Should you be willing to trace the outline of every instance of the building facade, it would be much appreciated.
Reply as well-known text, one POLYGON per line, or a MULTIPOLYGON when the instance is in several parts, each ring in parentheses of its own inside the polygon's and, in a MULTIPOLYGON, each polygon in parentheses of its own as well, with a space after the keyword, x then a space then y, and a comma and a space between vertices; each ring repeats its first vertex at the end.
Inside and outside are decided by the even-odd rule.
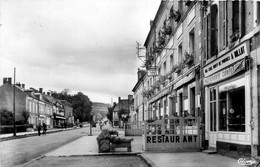
POLYGON ((203 36, 202 41, 204 50, 203 51, 203 74, 204 78, 203 82, 205 94, 205 119, 206 143, 209 148, 216 149, 218 153, 234 157, 239 157, 242 152, 248 155, 259 155, 259 71, 259 66, 260 60, 259 51, 260 38, 259 34, 260 26, 260 2, 256 1, 209 1, 204 7, 202 11, 203 29, 203 36))
POLYGON ((201 44, 201 33, 194 33, 197 32, 201 32, 200 13, 200 4, 194 1, 185 2, 183 1, 161 1, 160 5, 154 20, 150 22, 150 30, 144 45, 146 49, 146 56, 145 67, 147 71, 145 86, 143 93, 144 100, 147 107, 148 114, 147 115, 148 119, 157 120, 171 115, 182 116, 186 113, 193 116, 199 116, 200 105, 199 103, 201 86, 200 81, 201 44))

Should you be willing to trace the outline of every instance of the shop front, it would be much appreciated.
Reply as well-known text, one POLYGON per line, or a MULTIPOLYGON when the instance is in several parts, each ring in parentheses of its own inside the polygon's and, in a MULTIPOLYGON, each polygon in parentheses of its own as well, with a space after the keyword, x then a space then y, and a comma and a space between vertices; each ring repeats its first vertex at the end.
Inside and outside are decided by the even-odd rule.
POLYGON ((248 43, 245 42, 236 47, 232 50, 209 64, 203 69, 204 73, 205 99, 205 108, 206 140, 210 149, 216 149, 217 152, 221 154, 236 158, 242 155, 250 155, 251 149, 251 136, 250 121, 251 114, 250 109, 251 100, 250 93, 250 72, 248 72, 248 43))

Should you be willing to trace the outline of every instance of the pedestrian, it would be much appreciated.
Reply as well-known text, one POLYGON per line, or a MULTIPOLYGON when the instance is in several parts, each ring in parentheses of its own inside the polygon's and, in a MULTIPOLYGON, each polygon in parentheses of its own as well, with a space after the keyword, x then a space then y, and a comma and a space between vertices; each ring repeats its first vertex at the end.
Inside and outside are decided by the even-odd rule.
POLYGON ((47 126, 44 122, 43 125, 43 134, 47 135, 46 134, 47 130, 47 126))
POLYGON ((39 123, 37 127, 39 137, 41 134, 41 124, 39 123))
POLYGON ((100 130, 102 130, 102 122, 98 123, 100 124, 100 130))
POLYGON ((64 125, 64 128, 67 129, 67 123, 65 121, 64 125))

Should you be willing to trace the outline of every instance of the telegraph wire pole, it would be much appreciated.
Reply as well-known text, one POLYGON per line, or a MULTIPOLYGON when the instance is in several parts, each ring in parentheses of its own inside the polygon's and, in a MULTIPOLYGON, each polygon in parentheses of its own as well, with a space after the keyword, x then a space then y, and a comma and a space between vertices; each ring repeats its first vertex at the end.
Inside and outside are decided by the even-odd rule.
POLYGON ((16 68, 14 68, 14 80, 13 84, 14 82, 13 87, 13 136, 16 136, 16 132, 15 117, 15 81, 16 77, 15 79, 16 75, 16 68))

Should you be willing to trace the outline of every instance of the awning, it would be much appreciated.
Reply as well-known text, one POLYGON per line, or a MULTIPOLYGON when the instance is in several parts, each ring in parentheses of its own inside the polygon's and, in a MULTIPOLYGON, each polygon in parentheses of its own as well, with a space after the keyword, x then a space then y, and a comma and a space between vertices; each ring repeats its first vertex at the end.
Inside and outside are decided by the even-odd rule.
POLYGON ((55 116, 55 118, 63 119, 67 119, 65 117, 55 116))

